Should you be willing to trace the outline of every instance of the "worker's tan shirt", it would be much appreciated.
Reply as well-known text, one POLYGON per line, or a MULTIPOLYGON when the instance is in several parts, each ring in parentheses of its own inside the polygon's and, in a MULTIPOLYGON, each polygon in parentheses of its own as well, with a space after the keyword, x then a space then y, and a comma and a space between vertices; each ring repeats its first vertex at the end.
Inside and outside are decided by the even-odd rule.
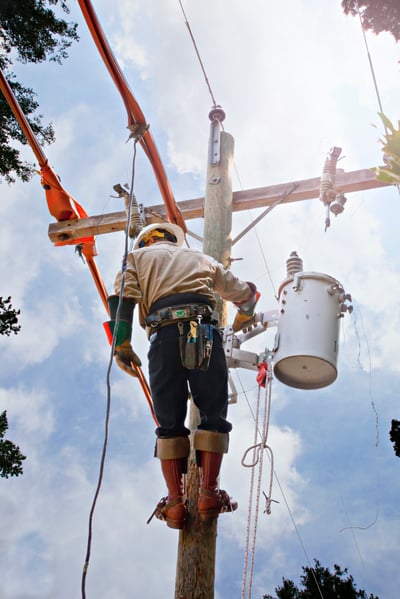
MULTIPOLYGON (((141 326, 145 326, 144 319, 149 313, 149 308, 160 298, 179 293, 190 293, 201 294, 210 300, 210 305, 214 307, 216 299, 215 293, 226 300, 241 303, 248 299, 251 292, 248 284, 235 277, 231 271, 224 269, 222 265, 210 257, 197 250, 179 247, 175 243, 162 240, 150 246, 135 250, 128 255, 123 296, 130 298, 139 304, 139 321, 141 326)), ((114 288, 115 294, 119 295, 121 286, 122 272, 116 276, 114 288)))

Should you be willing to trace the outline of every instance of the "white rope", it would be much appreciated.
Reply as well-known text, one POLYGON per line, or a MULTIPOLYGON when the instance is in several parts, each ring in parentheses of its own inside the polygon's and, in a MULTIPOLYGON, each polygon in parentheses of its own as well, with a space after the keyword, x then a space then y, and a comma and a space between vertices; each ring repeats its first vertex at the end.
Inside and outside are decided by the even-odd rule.
POLYGON ((252 467, 251 473, 248 506, 245 547, 242 586, 241 599, 244 599, 247 582, 248 562, 249 555, 250 533, 252 514, 253 501, 254 483, 255 469, 254 467, 257 462, 256 457, 256 452, 258 432, 259 404, 260 404, 260 386, 259 388, 257 398, 257 407, 255 416, 254 443, 252 447, 247 450, 241 461, 242 465, 246 456, 252 448, 254 457, 253 464, 245 467, 252 467))
POLYGON ((264 450, 268 451, 270 462, 270 473, 268 494, 264 494, 266 501, 266 506, 264 513, 271 514, 271 502, 274 465, 273 454, 272 450, 267 444, 269 428, 271 404, 272 380, 270 368, 267 372, 264 408, 262 419, 262 432, 259 431, 261 386, 258 390, 257 401, 257 406, 255 418, 255 428, 254 441, 253 445, 248 448, 244 454, 241 462, 243 466, 252 469, 251 473, 245 547, 242 586, 242 599, 244 599, 247 586, 247 598, 251 599, 257 534, 261 491, 261 487, 264 458, 264 450), (246 463, 248 453, 252 453, 252 462, 246 463), (256 465, 258 469, 256 489, 254 492, 255 483, 256 465), (250 549, 250 532, 252 523, 252 532, 251 551, 250 549), (257 443, 258 436, 261 436, 261 441, 257 443), (250 566, 249 563, 249 553, 251 553, 250 566))

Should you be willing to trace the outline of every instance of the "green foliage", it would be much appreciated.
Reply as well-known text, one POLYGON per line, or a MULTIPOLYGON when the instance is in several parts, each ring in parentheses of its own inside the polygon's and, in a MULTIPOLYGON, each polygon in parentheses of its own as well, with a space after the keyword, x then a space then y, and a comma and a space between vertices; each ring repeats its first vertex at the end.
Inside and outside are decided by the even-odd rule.
POLYGON ((9 336, 12 333, 17 334, 20 329, 20 325, 18 325, 18 316, 21 312, 12 308, 11 301, 11 297, 9 297, 5 300, 0 296, 0 334, 9 336))
MULTIPOLYGON (((17 2, 13 0, 2 0, 0 7, 0 43, 4 53, 9 56, 14 48, 17 52, 18 59, 24 63, 31 62, 37 63, 46 60, 60 62, 67 57, 67 49, 73 41, 78 39, 77 24, 72 24, 57 18, 53 10, 45 5, 58 5, 58 0, 25 0, 17 2)), ((61 0, 60 5, 63 11, 69 15, 69 10, 65 1, 61 0)), ((6 61, 11 62, 7 56, 6 61)))
MULTIPOLYGON (((27 141, 3 95, 0 95, 0 182, 2 178, 8 183, 13 183, 18 178, 23 181, 28 181, 31 177, 34 171, 34 165, 20 160, 20 153, 14 142, 17 142, 23 145, 27 145, 27 141)), ((13 75, 8 75, 8 81, 11 88, 26 117, 34 114, 38 107, 33 90, 25 87, 16 81, 13 75)), ((52 125, 43 125, 41 119, 41 114, 28 118, 31 127, 40 145, 52 143, 55 138, 54 131, 52 125)))
MULTIPOLYGON (((22 63, 38 63, 47 60, 61 63, 67 56, 67 50, 74 41, 79 39, 77 33, 77 24, 68 22, 57 17, 52 7, 58 6, 68 15, 69 11, 66 0, 0 0, 0 68, 4 71, 8 81, 21 107, 41 145, 52 143, 55 138, 52 125, 43 125, 42 116, 37 114, 38 105, 33 90, 25 87, 15 80, 15 76, 11 72, 14 58, 22 63)), ((0 183, 3 179, 8 183, 13 183, 17 178, 23 181, 29 180, 34 172, 34 164, 21 160, 18 144, 27 144, 18 124, 2 94, 0 94, 0 183)))
POLYGON ((10 441, 3 439, 4 435, 8 428, 7 414, 5 410, 0 416, 0 477, 7 478, 10 476, 18 476, 23 473, 22 462, 27 458, 20 452, 20 448, 10 441))
MULTIPOLYGON (((5 410, 0 416, 0 477, 8 478, 10 476, 18 476, 23 473, 22 462, 26 457, 20 451, 19 447, 10 441, 3 438, 8 428, 7 414, 5 410)), ((0 334, 8 336, 12 333, 17 334, 20 329, 18 322, 18 316, 21 312, 12 308, 10 296, 5 300, 0 296, 0 334)))
POLYGON ((398 127, 397 131, 391 121, 382 113, 378 114, 381 118, 385 128, 385 132, 384 139, 381 139, 383 155, 384 166, 377 167, 375 170, 378 180, 388 183, 396 184, 400 184, 400 120, 398 123, 398 127))
POLYGON ((391 429, 389 433, 391 442, 392 442, 394 446, 394 450, 397 457, 400 457, 400 421, 393 419, 391 422, 391 429))
POLYGON ((345 14, 360 15, 362 24, 365 30, 371 30, 376 34, 386 31, 392 34, 396 41, 400 41, 400 4, 398 0, 342 0, 342 7, 345 14))
MULTIPOLYGON (((319 560, 314 560, 315 564, 313 568, 309 567, 302 567, 303 574, 300 578, 302 588, 300 589, 295 585, 293 581, 283 578, 283 583, 281 587, 275 587, 276 599, 319 599, 323 597, 326 599, 367 599, 380 599, 376 596, 371 594, 369 595, 363 590, 357 590, 352 576, 348 575, 347 568, 343 569, 339 565, 334 565, 334 571, 332 574, 329 569, 321 566, 319 560)), ((275 599, 271 594, 265 594, 262 599, 275 599)))

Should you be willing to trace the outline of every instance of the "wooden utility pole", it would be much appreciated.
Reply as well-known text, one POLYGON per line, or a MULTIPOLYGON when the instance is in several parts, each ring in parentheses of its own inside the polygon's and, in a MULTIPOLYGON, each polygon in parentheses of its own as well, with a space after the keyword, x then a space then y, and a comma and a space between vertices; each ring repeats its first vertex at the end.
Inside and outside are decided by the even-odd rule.
MULTIPOLYGON (((188 518, 184 528, 179 534, 175 595, 175 599, 214 599, 214 593, 217 526, 218 519, 207 522, 201 522, 198 516, 197 503, 200 480, 200 472, 196 464, 195 453, 191 452, 186 483, 188 507, 188 518)), ((220 121, 223 117, 223 112, 217 109, 210 113, 211 124, 210 133, 210 140, 204 213, 204 232, 203 251, 228 268, 230 264, 231 248, 232 205, 232 181, 231 176, 234 142, 231 135, 222 131, 220 121)), ((190 428, 193 433, 199 422, 198 410, 191 401, 190 416, 190 428)), ((220 317, 221 326, 227 325, 227 313, 225 302, 221 302, 217 307, 220 317)))

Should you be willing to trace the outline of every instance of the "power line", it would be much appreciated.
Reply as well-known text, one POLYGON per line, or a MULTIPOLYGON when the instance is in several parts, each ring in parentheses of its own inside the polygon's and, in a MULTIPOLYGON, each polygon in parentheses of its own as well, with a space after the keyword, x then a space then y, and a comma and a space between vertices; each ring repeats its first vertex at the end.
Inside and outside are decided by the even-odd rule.
MULTIPOLYGON (((373 64, 366 35, 364 26, 362 20, 361 12, 357 3, 357 10, 366 50, 369 64, 378 104, 381 116, 384 114, 381 98, 373 64)), ((384 128, 386 136, 388 134, 388 129, 386 125, 385 121, 383 121, 384 128)), ((400 196, 400 185, 396 185, 397 191, 400 196)))
POLYGON ((203 75, 205 79, 206 84, 212 100, 212 104, 214 108, 218 106, 217 105, 209 80, 207 76, 206 71, 199 52, 198 48, 189 23, 186 16, 181 0, 178 0, 185 20, 185 24, 187 28, 193 44, 203 75))
POLYGON ((107 394, 106 407, 106 411, 104 427, 104 437, 99 470, 98 480, 89 515, 88 527, 87 546, 81 581, 81 593, 82 599, 86 599, 86 579, 91 555, 94 514, 101 488, 103 479, 105 462, 108 446, 110 413, 111 409, 111 387, 110 376, 112 367, 117 334, 125 282, 125 277, 127 258, 129 251, 129 231, 131 227, 131 211, 134 186, 136 155, 136 146, 138 139, 136 139, 134 143, 131 184, 130 191, 130 200, 128 206, 128 211, 125 232, 125 238, 122 271, 121 285, 118 305, 115 318, 115 323, 108 367, 106 377, 107 394))
POLYGON ((365 30, 362 21, 360 10, 358 8, 358 14, 360 22, 362 32, 365 46, 369 63, 372 78, 377 98, 379 108, 381 113, 383 113, 383 109, 379 90, 376 77, 375 75, 375 71, 370 52, 369 47, 367 40, 365 30))

